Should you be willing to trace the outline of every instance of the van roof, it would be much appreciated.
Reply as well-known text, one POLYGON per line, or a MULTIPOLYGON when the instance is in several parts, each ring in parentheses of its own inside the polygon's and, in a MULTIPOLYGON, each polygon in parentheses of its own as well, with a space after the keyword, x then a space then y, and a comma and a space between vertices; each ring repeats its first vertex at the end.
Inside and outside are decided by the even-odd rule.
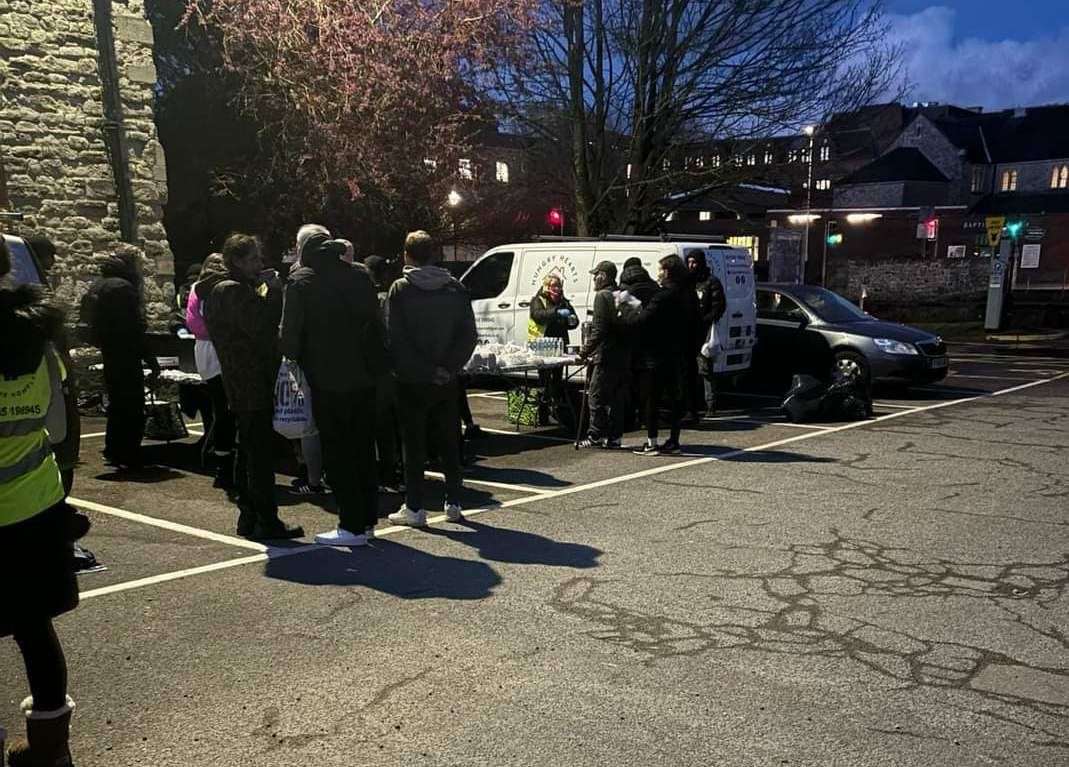
POLYGON ((638 247, 661 250, 667 253, 676 251, 683 248, 701 248, 731 250, 741 249, 724 243, 713 243, 705 241, 661 241, 641 239, 625 240, 576 239, 572 240, 517 242, 496 246, 491 250, 503 250, 519 248, 532 249, 547 249, 558 250, 563 247, 590 246, 596 246, 600 250, 609 252, 616 251, 626 252, 634 250, 638 247))

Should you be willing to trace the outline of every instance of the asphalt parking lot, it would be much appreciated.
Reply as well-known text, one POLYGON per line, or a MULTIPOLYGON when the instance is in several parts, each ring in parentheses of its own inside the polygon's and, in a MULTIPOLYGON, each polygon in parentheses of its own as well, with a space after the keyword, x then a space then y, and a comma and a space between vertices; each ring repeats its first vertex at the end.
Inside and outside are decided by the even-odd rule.
MULTIPOLYGON (((705 765, 1053 765, 1069 763, 1069 597, 1069 359, 998 354, 980 345, 952 349, 952 374, 941 384, 910 390, 877 390, 875 419, 854 424, 786 424, 772 399, 732 392, 716 415, 683 434, 684 457, 643 459, 628 452, 575 452, 569 437, 551 429, 514 431, 499 391, 475 391, 471 405, 488 438, 473 444, 464 522, 414 531, 383 526, 374 546, 352 552, 305 545, 269 547, 233 537, 234 508, 195 468, 192 444, 148 447, 161 466, 132 481, 121 481, 100 463, 100 419, 83 423, 83 460, 73 495, 95 523, 84 542, 108 569, 82 577, 83 605, 57 622, 70 661, 72 694, 79 702, 72 743, 80 765, 608 764, 705 765)), ((0 723, 14 731, 26 681, 12 642, 0 643, 0 723)), ((313 533, 332 526, 331 509, 289 494, 280 474, 283 516, 313 533)))

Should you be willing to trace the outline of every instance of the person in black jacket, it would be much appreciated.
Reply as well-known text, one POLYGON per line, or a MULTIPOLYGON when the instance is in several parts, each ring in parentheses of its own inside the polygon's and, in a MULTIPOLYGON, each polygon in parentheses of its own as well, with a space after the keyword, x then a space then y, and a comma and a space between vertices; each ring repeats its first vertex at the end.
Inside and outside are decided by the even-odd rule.
POLYGON ((623 422, 622 405, 626 398, 626 387, 630 367, 628 347, 619 321, 615 295, 617 270, 615 264, 609 261, 601 261, 592 272, 596 292, 593 304, 593 318, 580 357, 588 366, 587 396, 589 401, 590 421, 587 438, 578 444, 583 448, 619 448, 623 422))
MULTIPOLYGON (((629 431, 635 426, 636 410, 641 418, 645 416, 645 409, 640 407, 641 399, 640 383, 643 378, 643 372, 652 370, 655 366, 653 352, 657 344, 656 339, 646 338, 644 327, 630 327, 631 367, 631 380, 627 388, 628 398, 625 407, 624 429, 629 431)), ((619 286, 640 302, 645 307, 661 287, 651 277, 639 258, 632 257, 625 260, 619 286)), ((631 324, 634 318, 629 318, 624 324, 631 324)))
MULTIPOLYGON (((699 323, 697 345, 699 351, 697 355, 698 371, 704 385, 704 403, 706 412, 711 413, 715 410, 716 393, 711 360, 700 355, 700 349, 707 339, 714 323, 718 322, 726 311, 726 297, 723 284, 710 270, 703 254, 699 251, 688 254, 687 265, 694 282, 698 300, 699 323)), ((691 406, 696 410, 700 409, 701 401, 701 392, 695 388, 692 392, 691 406)))
POLYGON ((280 350, 285 356, 298 362, 310 385, 313 413, 321 438, 324 463, 340 509, 337 529, 315 536, 317 544, 363 547, 377 523, 378 489, 375 455, 375 382, 386 366, 384 331, 377 294, 368 272, 340 260, 346 246, 324 234, 315 234, 304 242, 300 255, 301 267, 291 274, 286 291, 280 331, 280 350))
POLYGON ((639 326, 644 342, 644 353, 647 363, 640 382, 640 397, 647 429, 647 441, 635 453, 641 455, 676 455, 681 452, 679 442, 685 392, 685 360, 691 353, 693 332, 692 327, 696 320, 689 312, 686 295, 690 290, 688 274, 682 260, 675 254, 660 259, 658 280, 661 287, 641 309, 634 321, 639 326), (671 415, 669 440, 662 445, 658 444, 659 408, 662 396, 668 398, 671 415))
POLYGON ((475 319, 468 290, 446 270, 432 265, 435 259, 435 242, 425 231, 415 231, 406 236, 404 274, 391 286, 386 304, 386 316, 392 365, 398 382, 398 404, 405 444, 406 502, 400 510, 388 517, 395 524, 420 527, 427 524, 424 504, 424 471, 429 439, 442 464, 446 489, 444 509, 448 521, 457 522, 463 518, 459 496, 462 486, 458 433, 460 420, 458 403, 461 392, 459 378, 477 343, 475 319))
POLYGON ((147 326, 143 307, 140 255, 134 250, 125 250, 106 259, 101 267, 101 278, 92 285, 85 305, 91 306, 88 319, 92 343, 101 349, 104 379, 108 400, 104 455, 106 462, 121 469, 136 469, 142 467, 141 444, 145 420, 143 363, 154 373, 158 373, 158 364, 147 348, 147 326))

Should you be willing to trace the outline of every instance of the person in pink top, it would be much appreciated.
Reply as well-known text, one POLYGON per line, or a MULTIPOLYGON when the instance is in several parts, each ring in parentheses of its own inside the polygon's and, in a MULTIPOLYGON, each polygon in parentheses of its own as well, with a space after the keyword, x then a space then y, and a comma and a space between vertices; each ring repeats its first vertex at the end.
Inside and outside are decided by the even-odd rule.
POLYGON ((186 308, 186 326, 195 338, 195 359, 198 372, 206 385, 211 404, 204 416, 205 438, 202 450, 202 463, 216 472, 216 486, 229 490, 233 488, 234 452, 236 424, 229 407, 223 382, 220 363, 208 331, 206 319, 209 308, 208 299, 214 286, 226 275, 222 254, 214 253, 205 261, 198 281, 190 292, 186 308))

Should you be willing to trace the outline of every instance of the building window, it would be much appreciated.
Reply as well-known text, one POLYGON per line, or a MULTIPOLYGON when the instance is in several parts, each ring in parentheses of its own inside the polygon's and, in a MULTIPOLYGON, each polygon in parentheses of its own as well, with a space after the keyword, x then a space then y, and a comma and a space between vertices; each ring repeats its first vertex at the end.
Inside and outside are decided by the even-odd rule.
POLYGON ((764 154, 764 164, 768 165, 773 164, 774 160, 774 156, 772 150, 766 150, 764 154))
POLYGON ((819 157, 820 161, 825 162, 829 161, 831 156, 831 149, 829 144, 825 143, 820 147, 819 157))
POLYGON ((970 189, 972 193, 977 194, 982 193, 984 188, 985 170, 981 167, 977 167, 972 170, 970 189))
POLYGON ((1069 164, 1064 164, 1059 166, 1055 166, 1052 171, 1051 184, 1051 189, 1065 189, 1069 188, 1069 164))
POLYGON ((433 171, 437 169, 437 161, 426 157, 423 161, 424 165, 428 170, 433 171))
POLYGON ((737 167, 741 167, 743 164, 743 159, 742 155, 735 155, 733 158, 733 164, 737 167))
POLYGON ((506 162, 500 161, 495 162, 495 177, 497 182, 508 184, 510 181, 510 171, 509 166, 506 162))
POLYGON ((815 184, 815 189, 825 191, 831 189, 831 180, 826 178, 822 179, 818 179, 815 184))
POLYGON ((666 172, 670 171, 671 167, 671 163, 669 159, 665 158, 662 162, 662 170, 666 172))
POLYGON ((759 256, 759 238, 754 236, 729 236, 727 239, 727 244, 733 247, 740 248, 749 251, 754 261, 757 261, 759 256))
POLYGON ((756 154, 750 153, 747 157, 746 161, 748 166, 755 166, 757 162, 756 154))
POLYGON ((719 168, 721 165, 721 156, 718 154, 712 156, 712 166, 715 168, 719 168))
POLYGON ((705 222, 711 220, 711 211, 699 211, 699 221, 705 222))
POLYGON ((1004 171, 1001 178, 1001 192, 1011 192, 1017 190, 1018 178, 1018 171, 1014 169, 1004 171))
POLYGON ((700 155, 695 158, 695 167, 701 170, 704 166, 704 157, 700 155))
POLYGON ((674 212, 671 212, 665 215, 665 222, 670 222, 674 220, 674 212))
POLYGON ((800 158, 802 162, 807 163, 810 161, 810 150, 808 148, 800 150, 800 158))
POLYGON ((787 163, 793 163, 797 162, 799 158, 799 154, 798 150, 793 149, 788 151, 787 158, 787 163))
POLYGON ((467 158, 459 158, 458 169, 459 177, 463 179, 469 180, 473 179, 473 170, 472 161, 467 158))
POLYGON ((626 167, 626 178, 629 179, 632 177, 632 164, 628 163, 626 167))

